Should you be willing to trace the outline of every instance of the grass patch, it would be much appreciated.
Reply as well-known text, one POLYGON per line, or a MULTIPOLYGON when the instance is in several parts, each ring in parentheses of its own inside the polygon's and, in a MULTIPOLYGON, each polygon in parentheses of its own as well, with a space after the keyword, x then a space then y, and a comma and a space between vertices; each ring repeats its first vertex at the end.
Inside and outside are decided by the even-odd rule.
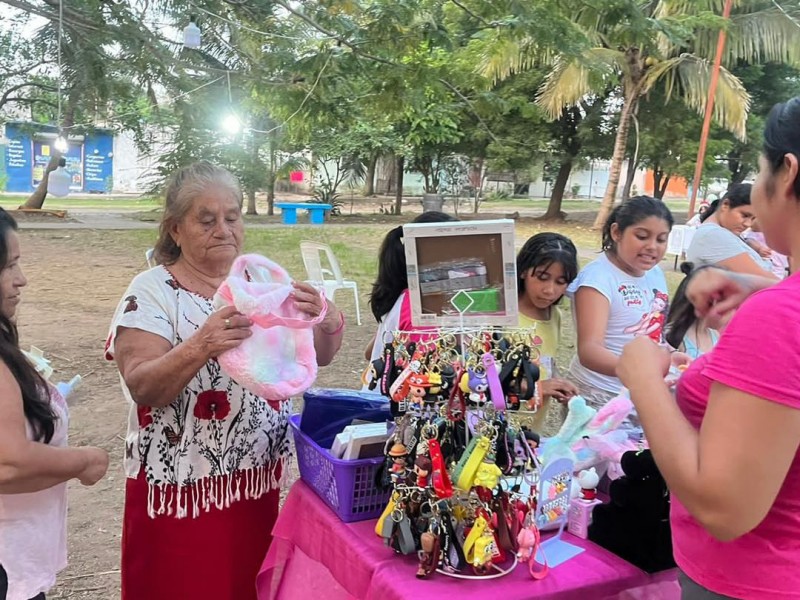
MULTIPOLYGON (((43 208, 57 210, 94 209, 104 209, 109 211, 120 210, 151 210, 159 207, 164 203, 160 200, 148 197, 136 198, 115 198, 103 197, 99 198, 85 197, 75 197, 69 196, 65 198, 54 198, 48 197, 45 201, 43 208)), ((14 196, 0 195, 0 206, 6 209, 15 209, 25 203, 27 196, 14 196)))

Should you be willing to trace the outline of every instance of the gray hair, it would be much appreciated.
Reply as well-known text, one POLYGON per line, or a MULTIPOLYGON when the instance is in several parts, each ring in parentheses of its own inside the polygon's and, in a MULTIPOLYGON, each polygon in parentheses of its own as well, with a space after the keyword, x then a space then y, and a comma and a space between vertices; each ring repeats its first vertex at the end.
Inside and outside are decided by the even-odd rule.
POLYGON ((189 211, 198 195, 211 186, 218 186, 226 189, 241 207, 243 198, 238 179, 229 171, 208 161, 197 161, 178 170, 170 179, 166 187, 165 206, 159 229, 158 239, 154 247, 154 259, 159 264, 169 265, 175 263, 181 254, 181 250, 172 237, 170 231, 174 225, 181 222, 189 211))

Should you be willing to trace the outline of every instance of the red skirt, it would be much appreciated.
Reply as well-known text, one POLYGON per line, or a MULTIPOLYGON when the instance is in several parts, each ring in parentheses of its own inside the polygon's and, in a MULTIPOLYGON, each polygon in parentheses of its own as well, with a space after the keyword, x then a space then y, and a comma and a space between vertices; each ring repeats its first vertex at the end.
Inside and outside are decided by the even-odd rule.
POLYGON ((127 478, 122 540, 121 580, 123 600, 256 600, 256 577, 271 542, 271 533, 279 510, 279 490, 273 490, 256 499, 240 499, 221 509, 213 508, 208 512, 202 511, 196 518, 190 514, 180 520, 173 515, 148 516, 148 485, 141 471, 137 479, 127 478))

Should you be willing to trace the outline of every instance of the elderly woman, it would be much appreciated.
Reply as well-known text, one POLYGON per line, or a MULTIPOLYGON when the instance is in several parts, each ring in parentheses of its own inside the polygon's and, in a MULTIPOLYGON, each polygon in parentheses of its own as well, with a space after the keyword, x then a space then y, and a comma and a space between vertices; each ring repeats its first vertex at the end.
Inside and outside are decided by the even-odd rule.
MULTIPOLYGON (((241 209, 242 194, 233 174, 207 162, 197 162, 178 171, 170 182, 154 256, 160 265, 135 277, 119 304, 110 329, 106 357, 117 362, 124 394, 131 405, 125 448, 126 491, 122 545, 122 598, 128 600, 189 598, 223 600, 255 599, 255 577, 270 543, 270 532, 278 511, 279 483, 289 451, 287 435, 288 402, 269 402, 248 391, 221 371, 216 357, 251 336, 251 321, 231 307, 215 311, 211 300, 242 249, 244 230, 241 209)), ((315 327, 314 341, 319 365, 328 365, 341 345, 345 317, 329 302, 326 317, 315 327)), ((295 283, 294 300, 298 308, 314 318, 321 313, 325 301, 312 286, 295 283)))

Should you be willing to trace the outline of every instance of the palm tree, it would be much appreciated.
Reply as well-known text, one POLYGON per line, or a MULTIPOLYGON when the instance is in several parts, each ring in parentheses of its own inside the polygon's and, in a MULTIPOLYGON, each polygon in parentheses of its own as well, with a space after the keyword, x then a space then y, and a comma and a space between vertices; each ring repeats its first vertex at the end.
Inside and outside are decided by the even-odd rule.
MULTIPOLYGON (((608 101, 618 105, 620 114, 606 191, 594 225, 601 228, 614 204, 625 154, 630 123, 640 99, 657 85, 663 86, 667 101, 677 97, 700 114, 704 115, 711 76, 711 60, 716 48, 717 32, 722 25, 728 27, 729 42, 723 56, 723 65, 764 62, 800 62, 800 29, 792 20, 791 13, 798 8, 784 8, 769 0, 734 0, 734 8, 728 24, 713 15, 720 11, 725 0, 611 0, 598 9, 585 3, 564 2, 564 9, 571 11, 575 25, 583 32, 589 43, 582 51, 556 54, 546 81, 539 91, 537 101, 551 119, 559 118, 567 107, 575 106, 588 96, 601 95, 612 83, 616 91, 608 101)), ((716 94, 713 117, 718 124, 743 139, 750 98, 742 83, 726 69, 722 67, 716 94)), ((494 56, 486 62, 486 73, 498 78, 532 66, 543 57, 531 55, 523 38, 515 44, 497 45, 507 60, 494 56)))

